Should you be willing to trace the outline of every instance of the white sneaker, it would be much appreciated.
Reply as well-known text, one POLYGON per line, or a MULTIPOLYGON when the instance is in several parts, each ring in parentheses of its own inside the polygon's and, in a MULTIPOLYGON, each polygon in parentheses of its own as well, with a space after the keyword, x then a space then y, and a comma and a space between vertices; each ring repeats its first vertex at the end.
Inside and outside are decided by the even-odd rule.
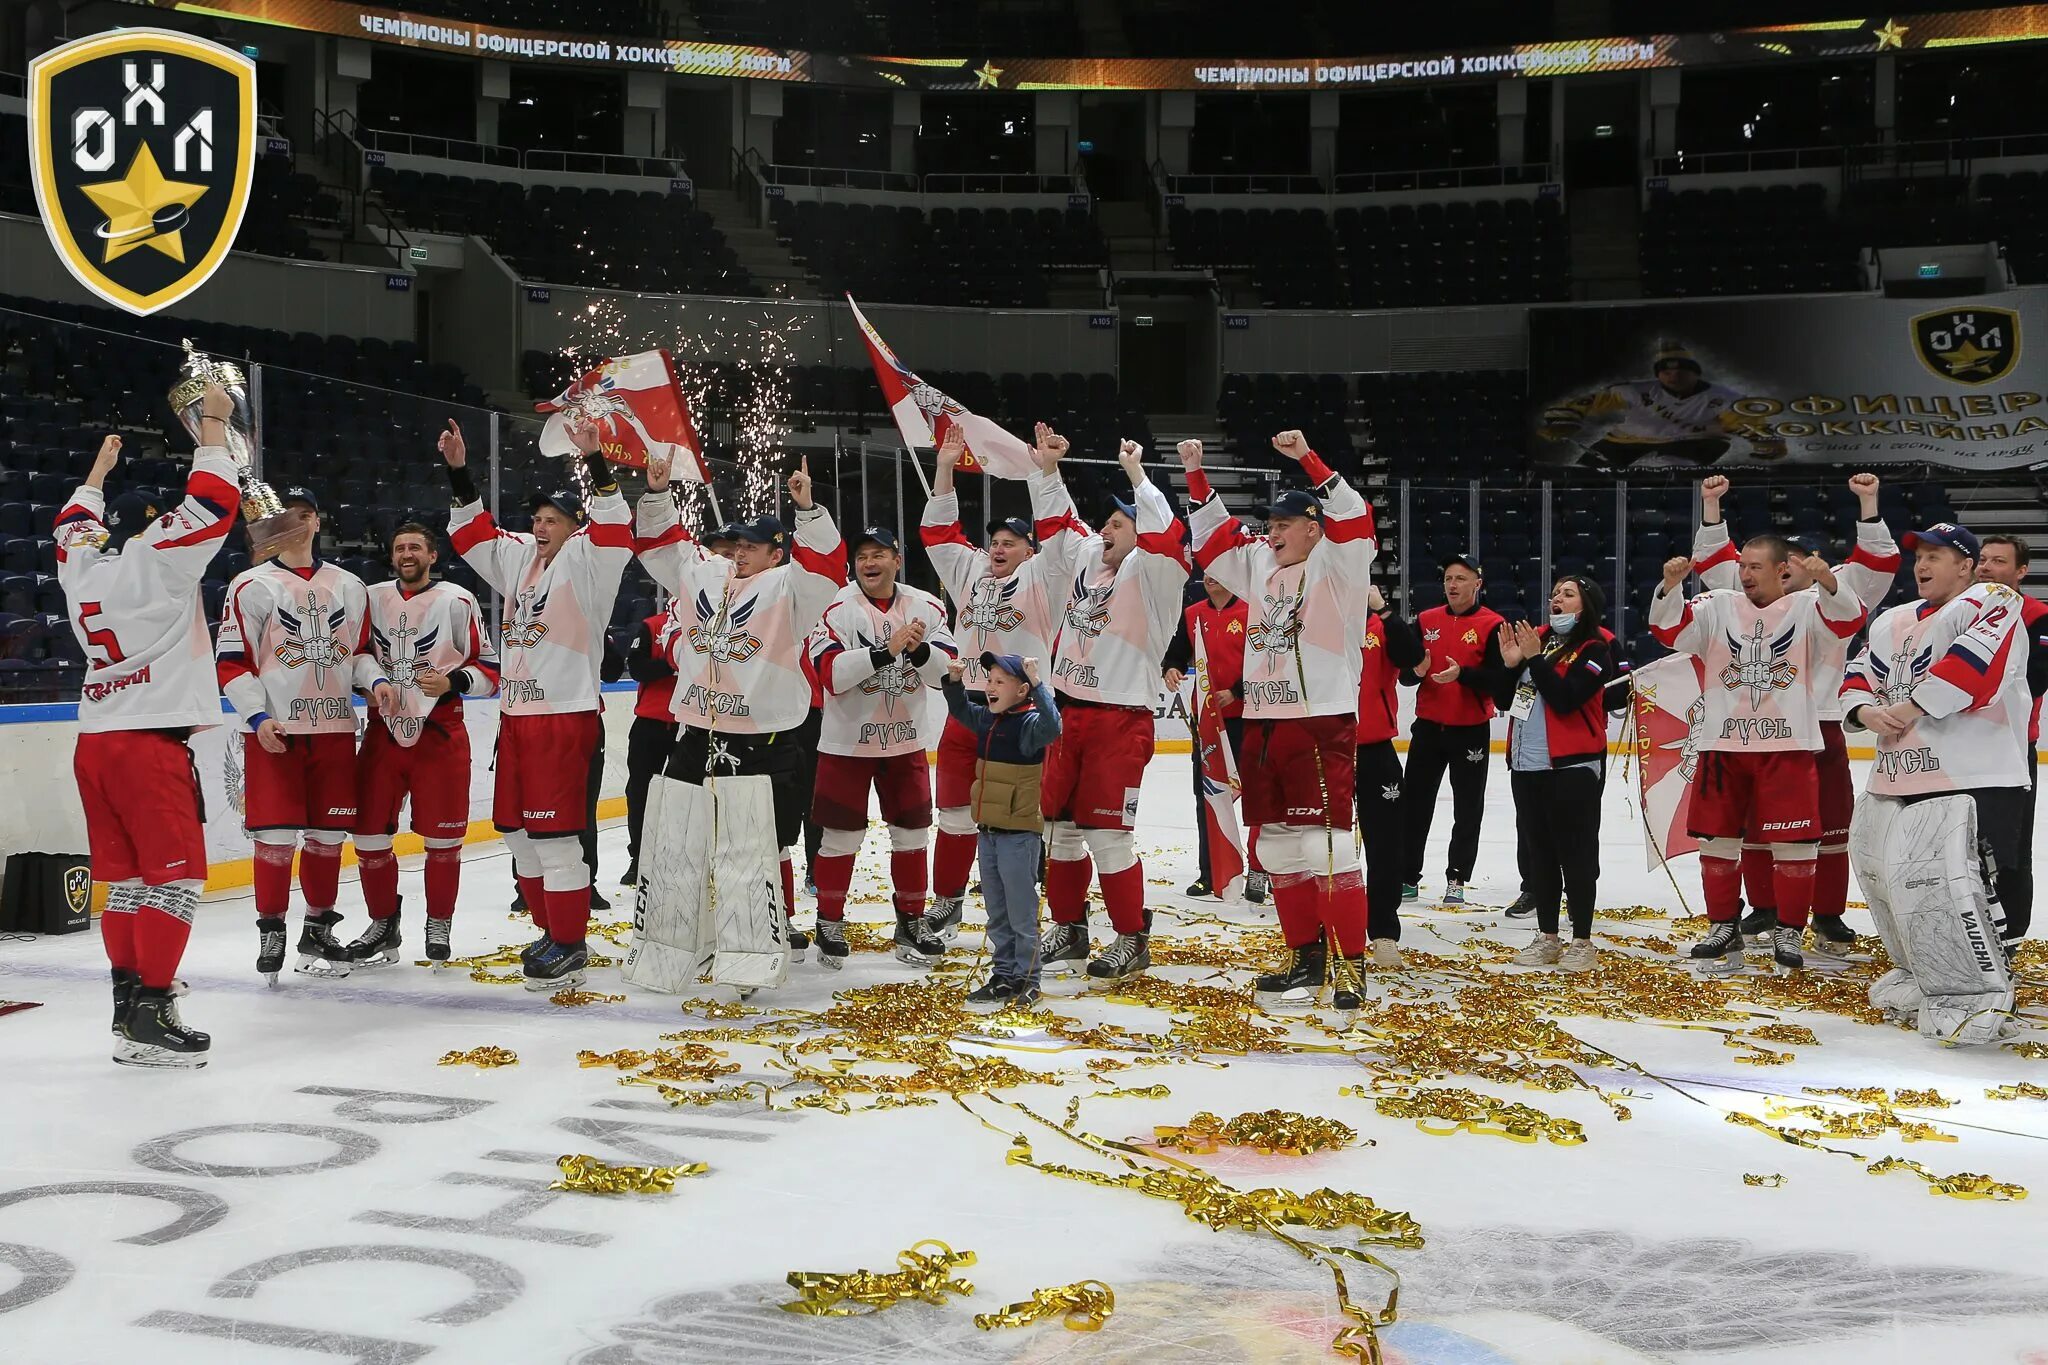
POLYGON ((1597 964, 1597 953, 1590 939, 1575 939, 1563 948, 1557 964, 1561 970, 1575 973, 1593 970, 1597 964))
POLYGON ((1559 937, 1554 934, 1539 934, 1512 959, 1515 965, 1536 967, 1555 965, 1559 963, 1563 949, 1559 937))
POLYGON ((1385 969, 1397 969, 1403 966, 1403 960, 1396 940, 1382 938, 1371 941, 1372 960, 1375 967, 1385 969))

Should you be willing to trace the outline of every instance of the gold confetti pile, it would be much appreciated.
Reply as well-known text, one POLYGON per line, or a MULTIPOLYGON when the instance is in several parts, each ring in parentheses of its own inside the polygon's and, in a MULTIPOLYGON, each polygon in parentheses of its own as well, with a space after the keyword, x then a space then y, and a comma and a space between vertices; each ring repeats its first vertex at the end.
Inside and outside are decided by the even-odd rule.
POLYGON ((489 1045, 472 1048, 466 1051, 449 1051, 440 1058, 437 1065, 444 1066, 470 1065, 485 1069, 516 1065, 519 1059, 515 1053, 505 1048, 489 1045))
POLYGON ((1213 1113, 1199 1112, 1181 1127, 1154 1127, 1158 1144, 1194 1154, 1209 1154, 1226 1145, 1253 1149, 1264 1154, 1299 1156, 1349 1146, 1359 1137, 1355 1130, 1335 1120, 1287 1111, 1271 1110, 1241 1114, 1226 1122, 1213 1113))
POLYGON ((1786 1177, 1781 1174, 1757 1174, 1745 1173, 1742 1177, 1743 1183, 1747 1186, 1765 1188, 1780 1188, 1786 1183, 1786 1177))
POLYGON ((662 1166, 612 1165, 590 1155, 573 1154, 560 1156, 557 1163, 562 1175, 550 1185, 549 1189, 595 1194, 642 1193, 671 1193, 678 1177, 696 1176, 708 1172, 708 1165, 702 1162, 662 1166))
POLYGON ((560 1007, 570 1008, 581 1007, 603 1003, 623 1003, 628 997, 618 994, 610 994, 574 989, 565 989, 549 995, 550 1003, 560 1007))
POLYGON ((1431 1135, 1450 1136, 1460 1131, 1503 1137, 1516 1142, 1533 1143, 1545 1138, 1554 1145, 1575 1146, 1586 1140, 1582 1125, 1570 1119, 1554 1118, 1528 1105, 1508 1102, 1464 1088, 1445 1087, 1421 1089, 1409 1095, 1373 1095, 1361 1087, 1348 1087, 1339 1093, 1373 1100, 1376 1111, 1385 1116, 1414 1119, 1417 1129, 1431 1135))
POLYGON ((996 1312, 977 1314, 972 1321, 981 1330, 1024 1326, 1056 1316, 1061 1317, 1066 1328, 1072 1331, 1097 1331, 1114 1311, 1114 1294, 1109 1286, 1098 1280, 1088 1280, 1062 1286, 1034 1290, 1029 1300, 1009 1305, 996 1312))
POLYGON ((1873 1162, 1866 1169, 1872 1174, 1881 1174, 1896 1170, 1908 1171, 1927 1182, 1930 1193, 1966 1200, 1984 1199, 2003 1202, 2025 1200, 2029 1194, 2026 1188, 2015 1184, 2000 1183, 1985 1175, 1972 1173, 1960 1173, 1948 1176, 1937 1176, 1920 1163, 1896 1157, 1886 1157, 1873 1162))
POLYGON ((799 1298, 779 1305, 784 1311, 813 1316, 863 1316, 886 1309, 900 1303, 914 1301, 943 1306, 950 1295, 972 1296, 975 1286, 953 1274, 957 1269, 975 1264, 976 1256, 972 1251, 955 1252, 945 1243, 928 1238, 897 1254, 895 1271, 883 1272, 862 1269, 849 1272, 790 1271, 785 1278, 799 1298))
POLYGON ((1985 1089, 1986 1099, 2008 1101, 2026 1098, 2041 1100, 2048 1100, 2048 1089, 2033 1083, 2024 1082, 2015 1084, 1985 1089))

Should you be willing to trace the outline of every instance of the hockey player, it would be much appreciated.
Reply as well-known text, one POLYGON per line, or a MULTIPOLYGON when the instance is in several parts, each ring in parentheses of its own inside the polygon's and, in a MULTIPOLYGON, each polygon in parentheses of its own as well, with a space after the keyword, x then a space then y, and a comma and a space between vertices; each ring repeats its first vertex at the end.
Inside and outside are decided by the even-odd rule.
POLYGON ((1402 817, 1406 867, 1403 900, 1417 899, 1440 785, 1448 773, 1453 795, 1453 826, 1448 849, 1443 906, 1462 906, 1477 855, 1484 813, 1490 749, 1490 723, 1495 711, 1486 664, 1489 646, 1504 619, 1479 600, 1484 590, 1483 568, 1475 558, 1459 553, 1440 562, 1445 604, 1420 612, 1415 625, 1425 645, 1425 659, 1401 676, 1402 683, 1418 687, 1403 785, 1402 817))
POLYGON ((2020 863, 2027 799, 2026 747, 2030 713, 2024 607, 2015 589, 1974 580, 1981 546, 1968 529, 1942 522, 1900 540, 1913 557, 1919 601, 1890 608, 1871 625, 1868 649, 1851 663, 1843 688, 1847 723, 1870 731, 1877 741, 1868 787, 1855 809, 1851 850, 1859 882, 1896 968, 1869 987, 1870 1001, 1896 1018, 1916 1017, 1922 1035, 1958 1043, 1988 1043, 2005 1035, 2015 997, 2006 953, 2000 949, 1999 887, 2020 863))
MULTIPOLYGON (((1246 725, 1241 771, 1243 815, 1271 881, 1274 906, 1291 957, 1288 966, 1255 982, 1261 1001, 1271 1007, 1306 1007, 1328 977, 1334 981, 1333 1004, 1339 1010, 1358 1009, 1367 927, 1367 900, 1352 830, 1358 701, 1371 594, 1369 576, 1377 548, 1373 514, 1361 495, 1327 466, 1296 429, 1272 437, 1273 449, 1300 467, 1314 490, 1283 492, 1272 506, 1266 537, 1253 537, 1225 508, 1205 478, 1200 441, 1181 441, 1178 450, 1188 478, 1197 558, 1204 572, 1256 607, 1247 635, 1243 683, 1246 725), (1337 968, 1328 960, 1331 944, 1349 967, 1337 968)), ((1399 966, 1399 951, 1391 939, 1374 943, 1375 960, 1385 966, 1399 966)))
POLYGON ((368 589, 371 650, 398 697, 397 710, 372 714, 357 759, 358 816, 354 837, 362 891, 372 923, 348 947, 355 966, 398 962, 401 937, 397 858, 392 851, 401 803, 410 801, 410 828, 425 841, 426 956, 432 961, 447 961, 461 869, 460 849, 468 826, 471 762, 463 699, 491 697, 498 687, 498 654, 477 600, 465 587, 432 576, 439 557, 432 530, 415 521, 395 529, 388 546, 394 578, 368 589))
POLYGON ((504 835, 524 902, 543 934, 521 954, 525 987, 532 991, 560 991, 580 985, 587 971, 591 876, 578 841, 588 819, 587 787, 600 731, 599 682, 606 630, 625 569, 633 557, 631 513, 600 450, 599 432, 590 423, 572 422, 567 433, 583 460, 591 496, 587 519, 582 497, 565 488, 531 498, 531 533, 503 531, 481 504, 458 425, 451 420, 437 442, 457 504, 450 518, 450 538, 458 554, 505 599, 499 723, 492 822, 504 835))
MULTIPOLYGON (((730 775, 762 775, 771 778, 784 914, 793 918, 795 891, 791 851, 800 836, 812 792, 799 780, 806 761, 801 736, 811 706, 812 684, 803 667, 805 643, 823 611, 846 582, 846 559, 840 533, 826 509, 814 503, 807 457, 787 482, 795 514, 794 536, 772 515, 730 527, 736 542, 731 560, 707 552, 689 538, 668 488, 669 468, 659 459, 649 465, 647 494, 637 506, 636 528, 641 558, 651 576, 673 596, 657 646, 678 674, 673 709, 682 727, 666 775, 700 786, 716 761, 730 775)), ((789 958, 800 962, 810 940, 792 926, 788 933, 789 958)))
POLYGON ((1131 503, 1118 501, 1099 534, 1086 538, 1053 650, 1052 685, 1064 728, 1046 752, 1040 790, 1048 845, 1046 898, 1055 920, 1040 947, 1043 970, 1067 973, 1087 956, 1086 894, 1093 862, 1116 938, 1086 969, 1091 983, 1108 984, 1148 970, 1150 912, 1145 906, 1143 871, 1133 840, 1140 786, 1154 747, 1154 709, 1160 694, 1163 658, 1179 619, 1189 564, 1185 533, 1164 493, 1147 479, 1138 443, 1123 441, 1118 458, 1134 490, 1131 503))
POLYGON ((1689 829, 1701 842, 1701 877, 1711 931, 1691 952, 1703 973, 1723 975, 1742 971, 1744 942, 1739 922, 1742 842, 1745 835, 1771 846, 1778 925, 1772 934, 1773 960, 1781 973, 1804 967, 1801 945, 1814 892, 1815 863, 1821 835, 1817 756, 1821 746, 1815 676, 1827 677, 1822 634, 1849 639, 1866 619, 1861 603, 1819 556, 1803 556, 1800 567, 1815 586, 1799 593, 1788 591, 1795 548, 1778 536, 1759 536, 1745 542, 1737 568, 1742 591, 1708 590, 1687 601, 1677 590, 1692 568, 1689 556, 1669 559, 1647 616, 1654 636, 1666 647, 1701 658, 1705 675, 1699 761, 1690 804, 1689 829))
MULTIPOLYGON (((1830 632, 1815 638, 1814 692, 1822 745, 1817 762, 1822 840, 1816 860, 1812 920, 1814 952, 1837 959, 1854 949, 1855 935, 1844 922, 1849 880, 1848 849, 1849 824, 1855 798, 1849 760, 1841 729, 1841 678, 1846 667, 1849 641, 1830 632)), ((1855 549, 1837 572, 1868 614, 1877 610, 1892 587, 1901 563, 1899 549, 1879 513, 1879 479, 1866 471, 1848 480, 1859 506, 1855 549)), ((1715 475, 1701 483, 1702 521, 1695 534, 1694 571, 1708 589, 1736 589, 1740 559, 1720 509, 1731 484, 1725 476, 1715 475)), ((1750 945, 1764 947, 1778 921, 1772 884, 1773 857, 1767 843, 1749 837, 1742 851, 1743 876, 1752 909, 1741 925, 1750 945)), ((1788 561, 1787 590, 1796 593, 1812 586, 1797 556, 1788 561)))
MULTIPOLYGON (((938 451, 936 480, 919 529, 927 554, 957 612, 955 634, 965 662, 964 687, 971 704, 984 704, 980 655, 988 652, 1049 659, 1058 617, 1070 593, 1088 528, 1079 520, 1058 468, 1070 442, 1041 422, 1035 428, 1033 451, 1041 472, 1027 480, 1033 521, 1010 517, 989 524, 987 550, 976 548, 963 533, 954 478, 965 449, 963 431, 955 423, 938 451)), ((975 859, 978 834, 969 809, 975 761, 974 738, 967 728, 949 715, 939 740, 936 775, 937 831, 932 862, 930 928, 948 942, 958 932, 963 897, 975 859)))
POLYGON ((305 902, 297 971, 313 976, 345 977, 354 961, 348 947, 333 936, 342 844, 358 820, 353 691, 368 692, 380 713, 395 713, 399 699, 370 651, 367 591, 360 578, 316 554, 321 518, 317 497, 306 487, 291 487, 280 498, 286 508, 301 513, 302 529, 274 558, 240 573, 228 587, 215 653, 220 686, 243 727, 244 823, 255 845, 254 888, 259 934, 257 969, 274 986, 282 969, 294 852, 298 853, 300 889, 305 902))
POLYGON ((1983 537, 1977 571, 1978 582, 1998 582, 2019 592, 2026 629, 2028 687, 2033 698, 2025 756, 2029 773, 2025 828, 2020 848, 2020 862, 2002 876, 1999 888, 2007 941, 2014 944, 2025 937, 2030 929, 2034 887, 2031 856, 2038 790, 2038 745, 2040 730, 2041 697, 2048 688, 2048 610, 2047 604, 2023 591, 2031 553, 2025 541, 2010 535, 1996 534, 1983 537))
POLYGON ((1761 459, 1779 459, 1787 452, 1783 440, 1753 427, 1734 407, 1745 395, 1726 386, 1705 381, 1699 360, 1678 340, 1660 341, 1652 359, 1653 379, 1613 385, 1546 409, 1539 435, 1550 441, 1575 441, 1589 421, 1606 427, 1597 440, 1583 447, 1585 464, 1620 471, 1649 456, 1707 466, 1722 458, 1737 437, 1747 440, 1751 453, 1761 459))
POLYGON ((869 526, 853 543, 854 581, 839 591, 824 611, 808 645, 811 664, 825 691, 812 812, 824 835, 812 871, 817 890, 817 941, 820 965, 838 969, 848 953, 843 927, 844 908, 854 863, 866 832, 871 787, 888 828, 891 849, 890 882, 895 910, 894 955, 905 963, 929 968, 943 957, 946 945, 926 925, 927 851, 932 814, 932 782, 927 753, 935 728, 931 693, 959 654, 937 596, 897 581, 904 561, 895 531, 869 526))
POLYGON ((95 879, 109 886, 101 926, 112 975, 114 1060, 125 1065, 196 1069, 207 1064, 210 1036, 184 1026, 173 999, 177 973, 207 870, 201 795, 187 740, 191 732, 221 723, 220 699, 199 588, 204 571, 228 535, 239 504, 236 466, 224 444, 233 401, 215 385, 203 392, 199 445, 181 503, 162 516, 139 491, 106 500, 104 482, 119 461, 121 438, 106 436, 85 481, 62 507, 53 525, 58 573, 72 625, 89 663, 80 697, 74 763, 95 879))

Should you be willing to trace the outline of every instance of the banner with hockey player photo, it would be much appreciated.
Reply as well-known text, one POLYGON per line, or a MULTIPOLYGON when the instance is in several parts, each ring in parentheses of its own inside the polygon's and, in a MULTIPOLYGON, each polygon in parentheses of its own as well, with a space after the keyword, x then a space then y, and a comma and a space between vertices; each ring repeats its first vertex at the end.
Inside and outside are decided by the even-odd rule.
POLYGON ((1634 670, 1633 725, 1639 801, 1645 828, 1646 866, 1653 871, 1670 859, 1699 850, 1698 841, 1687 832, 1691 789, 1697 762, 1698 731, 1704 716, 1702 664, 1694 655, 1671 655, 1634 670))
POLYGON ((966 450, 958 468, 1016 481, 1040 472, 1028 444, 990 419, 977 415, 934 386, 923 381, 899 359, 848 294, 847 299, 863 337, 879 385, 903 441, 912 452, 936 448, 955 425, 962 429, 966 450))
POLYGON ((2048 406, 2039 374, 2019 368, 2028 335, 2048 340, 2048 295, 2029 291, 1934 301, 1853 295, 1654 302, 1596 307, 1534 308, 1529 312, 1530 454, 1538 465, 1585 467, 1620 474, 1634 467, 1683 469, 1789 461, 1856 465, 1908 462, 1984 470, 2027 466, 2048 459, 2048 406))
POLYGON ((550 414, 538 442, 542 454, 563 459, 575 453, 567 431, 567 419, 578 414, 599 425, 602 456, 616 466, 646 469, 650 455, 664 455, 671 461, 672 476, 676 481, 709 484, 710 474, 702 453, 703 445, 667 351, 658 349, 607 360, 578 378, 553 399, 535 403, 535 411, 550 414))

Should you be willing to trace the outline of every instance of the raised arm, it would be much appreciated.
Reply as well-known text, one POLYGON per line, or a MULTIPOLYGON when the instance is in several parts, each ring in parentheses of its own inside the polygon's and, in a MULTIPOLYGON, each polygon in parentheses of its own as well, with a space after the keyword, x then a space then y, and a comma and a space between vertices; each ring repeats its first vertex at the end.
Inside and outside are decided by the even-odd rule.
POLYGON ((1715 613, 1713 592, 1707 592, 1688 600, 1679 591, 1692 565, 1686 557, 1672 557, 1665 562, 1661 584, 1654 592, 1647 618, 1654 637, 1668 648, 1678 652, 1699 655, 1710 636, 1708 620, 1715 613))
POLYGON ((1735 589, 1739 582, 1739 555, 1732 541, 1732 535, 1722 514, 1722 501, 1730 487, 1728 477, 1715 475, 1702 481, 1699 489, 1702 503, 1702 521, 1696 531, 1693 549, 1693 569, 1707 589, 1735 589))
POLYGON ((1193 541, 1195 562, 1205 575, 1213 576, 1239 598, 1256 599, 1262 586, 1256 552, 1264 544, 1261 538, 1251 535, 1239 519, 1229 513, 1207 479, 1203 465, 1204 453, 1201 441, 1189 439, 1179 443, 1177 449, 1187 481, 1191 506, 1189 523, 1193 541))
POLYGON ((1848 486, 1857 496, 1859 508, 1854 550, 1839 571, 1840 577, 1868 611, 1876 611, 1890 592, 1902 564, 1900 549, 1882 518, 1879 506, 1880 481, 1876 475, 1864 471, 1852 477, 1848 486))
POLYGON ((1302 431, 1289 429, 1273 436, 1272 445, 1276 451, 1299 466, 1322 503, 1324 539, 1314 553, 1328 561, 1334 573, 1362 592, 1369 586, 1370 572, 1377 553, 1376 529, 1371 507, 1357 490, 1342 479, 1310 448, 1302 431))
POLYGON ((532 537, 502 530, 484 507, 471 471, 467 467, 466 445, 458 424, 452 418, 436 441, 456 504, 449 516, 449 538, 457 553, 499 593, 510 595, 536 550, 532 537))
POLYGON ((791 547, 791 564, 795 609, 794 632, 807 635, 847 579, 847 557, 841 534, 828 511, 813 501, 807 455, 788 482, 794 513, 795 526, 791 547))

